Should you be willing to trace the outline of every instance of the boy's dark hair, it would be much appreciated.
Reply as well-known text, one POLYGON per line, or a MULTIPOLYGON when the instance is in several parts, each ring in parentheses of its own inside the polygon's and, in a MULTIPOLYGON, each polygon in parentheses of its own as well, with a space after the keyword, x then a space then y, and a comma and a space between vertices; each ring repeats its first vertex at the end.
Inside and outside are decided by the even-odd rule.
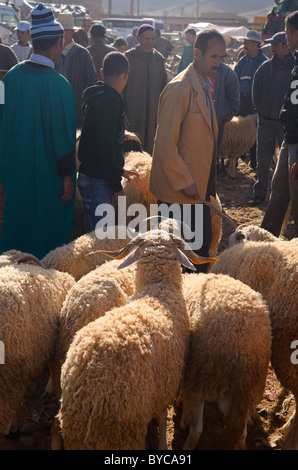
POLYGON ((104 38, 106 34, 106 30, 105 26, 98 24, 96 24, 92 26, 90 30, 90 35, 97 38, 104 38))
POLYGON ((188 33, 194 36, 195 34, 196 36, 196 30, 194 28, 190 28, 186 30, 185 33, 185 34, 188 33))
MULTIPOLYGON (((48 38, 36 39, 33 41, 32 42, 34 53, 44 52, 48 50, 57 42, 58 38, 57 37, 55 38, 48 38)), ((62 47, 63 44, 63 37, 59 38, 59 40, 62 47)))
POLYGON ((116 39, 114 43, 115 48, 117 45, 118 47, 123 46, 127 46, 127 43, 125 39, 121 37, 120 37, 116 39))
POLYGON ((129 64, 128 60, 125 55, 117 51, 113 51, 109 53, 104 57, 104 58, 102 66, 104 74, 105 77, 110 76, 118 76, 128 71, 129 69, 129 64))
POLYGON ((196 38, 194 47, 198 49, 202 52, 203 56, 205 54, 208 48, 208 42, 212 39, 216 39, 220 42, 222 42, 225 46, 225 42, 224 38, 221 33, 219 33, 216 29, 212 28, 206 28, 198 33, 196 38))
POLYGON ((285 24, 286 24, 290 25, 293 29, 294 30, 298 30, 298 11, 295 11, 291 13, 285 18, 285 24))

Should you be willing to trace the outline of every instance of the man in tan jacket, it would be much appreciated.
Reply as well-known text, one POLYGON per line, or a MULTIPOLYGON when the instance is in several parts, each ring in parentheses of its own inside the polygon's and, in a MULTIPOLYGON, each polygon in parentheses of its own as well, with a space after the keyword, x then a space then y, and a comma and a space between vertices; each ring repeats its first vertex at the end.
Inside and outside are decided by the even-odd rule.
MULTIPOLYGON (((181 220, 189 226, 196 242, 192 248, 197 253, 202 256, 208 256, 209 248, 212 237, 211 216, 209 207, 200 205, 198 197, 209 200, 211 195, 215 196, 216 172, 216 145, 218 129, 215 112, 210 93, 211 82, 208 77, 215 73, 219 68, 226 51, 224 37, 214 29, 205 29, 197 35, 194 48, 194 62, 172 80, 166 87, 160 96, 157 127, 153 152, 153 158, 150 182, 150 190, 157 197, 160 210, 163 203, 167 206, 179 205, 181 212, 181 220), (202 235, 199 245, 196 235, 199 231, 202 235)), ((202 271, 206 270, 206 265, 200 265, 202 271)))

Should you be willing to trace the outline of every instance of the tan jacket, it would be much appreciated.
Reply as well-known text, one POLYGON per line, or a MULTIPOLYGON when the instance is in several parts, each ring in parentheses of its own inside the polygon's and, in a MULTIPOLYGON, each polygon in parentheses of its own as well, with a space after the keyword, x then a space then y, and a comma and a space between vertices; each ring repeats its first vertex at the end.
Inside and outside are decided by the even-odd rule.
POLYGON ((210 119, 204 93, 201 87, 199 79, 192 63, 188 68, 175 77, 166 87, 161 95, 159 103, 157 128, 154 145, 152 167, 150 181, 150 191, 159 199, 167 203, 194 204, 194 200, 187 197, 182 190, 195 182, 198 188, 200 197, 205 198, 209 176, 211 176, 211 195, 215 195, 216 173, 216 145, 218 128, 214 107, 210 96, 212 115, 212 124, 210 119))

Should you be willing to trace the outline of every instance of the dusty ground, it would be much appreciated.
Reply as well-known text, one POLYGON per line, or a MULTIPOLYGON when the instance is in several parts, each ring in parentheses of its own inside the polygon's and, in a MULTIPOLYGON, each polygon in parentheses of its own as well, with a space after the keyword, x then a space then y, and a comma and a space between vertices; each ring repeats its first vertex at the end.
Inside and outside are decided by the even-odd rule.
MULTIPOLYGON (((46 372, 43 378, 32 382, 23 401, 21 413, 20 432, 13 438, 0 437, 0 450, 16 450, 20 449, 45 450, 50 448, 50 430, 53 417, 56 411, 57 404, 54 398, 48 396, 43 393, 47 378, 46 372)), ((264 397, 248 430, 247 446, 248 450, 280 450, 284 434, 279 430, 287 421, 294 410, 294 400, 289 392, 283 389, 270 367, 268 374, 264 397)), ((239 159, 236 179, 232 180, 222 173, 218 175, 218 192, 225 212, 238 223, 250 222, 260 225, 267 202, 255 208, 247 207, 247 201, 252 193, 252 187, 255 180, 248 164, 239 159)), ((215 405, 211 403, 206 405, 204 416, 204 431, 198 444, 197 449, 217 450, 233 448, 232 439, 215 405)), ((187 435, 179 430, 179 422, 181 414, 181 409, 179 405, 175 409, 171 407, 169 411, 168 422, 168 443, 169 449, 181 449, 187 435)), ((150 427, 148 435, 148 449, 156 449, 157 435, 154 423, 150 427)), ((231 227, 223 221, 223 236, 219 248, 219 252, 227 246, 228 238, 231 232, 231 227)), ((293 225, 290 219, 286 235, 289 239, 293 237, 293 225)))

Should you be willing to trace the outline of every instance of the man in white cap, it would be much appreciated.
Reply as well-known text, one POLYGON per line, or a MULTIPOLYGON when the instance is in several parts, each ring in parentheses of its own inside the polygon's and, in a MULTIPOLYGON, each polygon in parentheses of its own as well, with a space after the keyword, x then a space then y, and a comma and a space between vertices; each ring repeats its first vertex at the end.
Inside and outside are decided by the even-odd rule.
POLYGON ((30 30, 31 26, 30 22, 26 21, 20 21, 17 26, 17 31, 16 29, 17 34, 18 42, 10 46, 15 53, 19 61, 20 62, 28 59, 31 55, 33 50, 32 46, 30 42, 30 30))
POLYGON ((72 13, 60 13, 58 16, 58 20, 64 28, 64 47, 58 63, 56 66, 56 70, 66 78, 70 82, 73 87, 75 94, 77 106, 77 127, 81 129, 83 122, 83 101, 82 94, 85 89, 95 84, 98 80, 97 74, 93 62, 92 58, 88 50, 84 47, 74 42, 73 37, 75 29, 74 24, 74 19, 72 13))
POLYGON ((75 183, 76 108, 75 97, 72 87, 66 79, 56 72, 54 68, 62 52, 64 31, 60 23, 56 21, 53 12, 49 6, 40 4, 31 11, 32 22, 31 35, 34 52, 29 59, 18 64, 6 74, 3 80, 5 87, 5 104, 0 107, 0 176, 5 198, 5 206, 0 241, 0 252, 14 249, 31 253, 40 258, 53 249, 69 242, 73 216, 75 183))
MULTIPOLYGON (((245 54, 235 66, 234 70, 238 77, 240 88, 240 103, 239 116, 245 116, 256 113, 252 98, 252 85, 255 72, 264 61, 268 60, 267 56, 263 54, 261 47, 262 39, 258 32, 250 29, 243 38, 245 54)), ((250 162, 251 168, 256 169, 256 144, 250 150, 250 162)))

